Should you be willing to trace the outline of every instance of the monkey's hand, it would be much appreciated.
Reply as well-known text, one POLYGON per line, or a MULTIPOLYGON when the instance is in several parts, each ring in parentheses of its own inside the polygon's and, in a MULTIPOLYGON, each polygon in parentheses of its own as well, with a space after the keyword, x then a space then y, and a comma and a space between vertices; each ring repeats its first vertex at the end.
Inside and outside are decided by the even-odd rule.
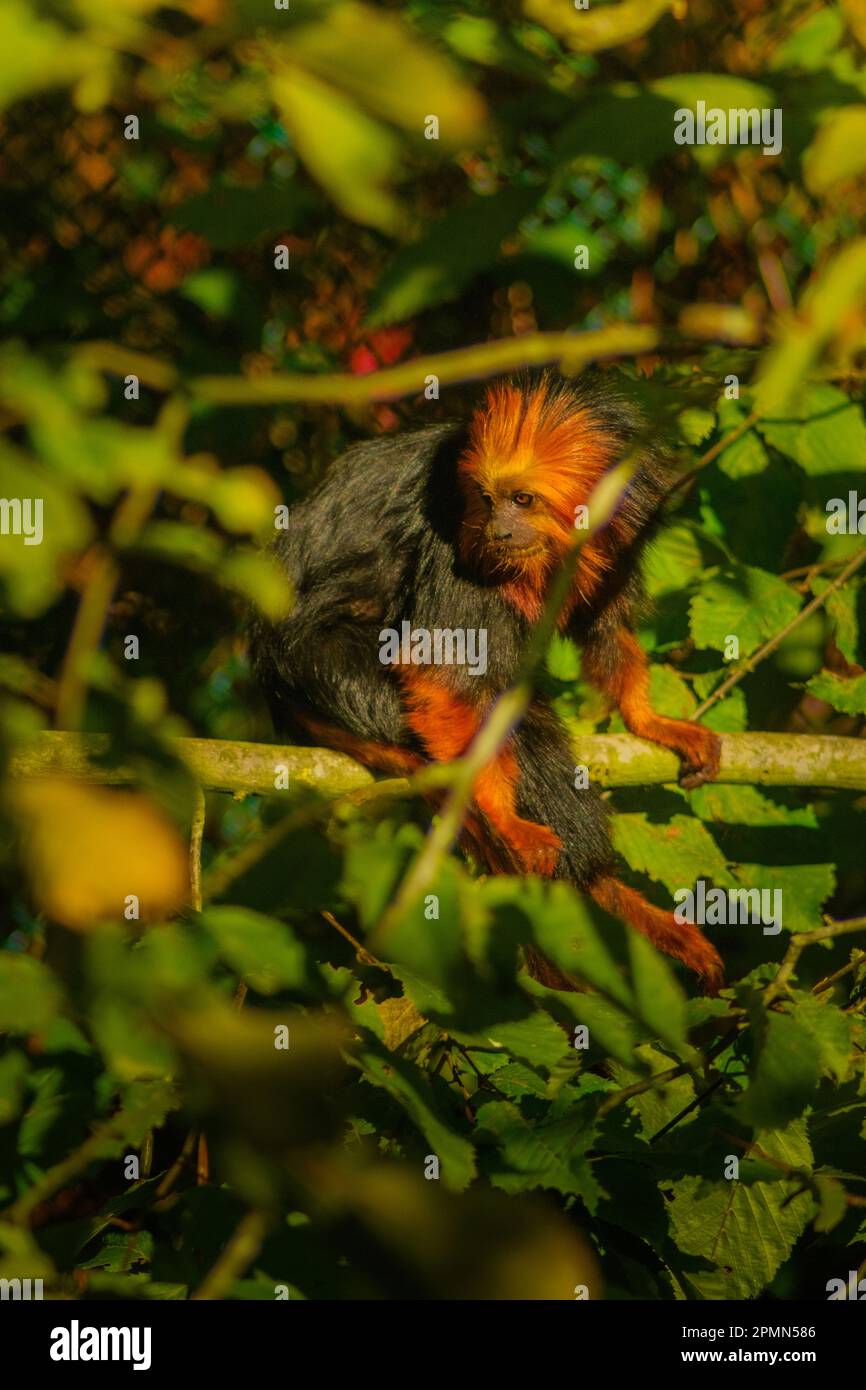
POLYGON ((702 725, 657 714, 649 702, 649 670, 646 655, 632 631, 623 624, 614 631, 602 628, 584 648, 585 669, 588 678, 607 694, 620 710, 627 728, 633 733, 675 751, 682 761, 680 785, 687 789, 693 789, 715 778, 719 770, 721 743, 717 735, 702 725))
POLYGON ((669 745, 682 759, 682 768, 679 783, 683 788, 689 790, 697 788, 706 782, 714 780, 718 773, 721 753, 721 741, 718 735, 703 726, 687 721, 671 721, 664 721, 668 725, 669 745))

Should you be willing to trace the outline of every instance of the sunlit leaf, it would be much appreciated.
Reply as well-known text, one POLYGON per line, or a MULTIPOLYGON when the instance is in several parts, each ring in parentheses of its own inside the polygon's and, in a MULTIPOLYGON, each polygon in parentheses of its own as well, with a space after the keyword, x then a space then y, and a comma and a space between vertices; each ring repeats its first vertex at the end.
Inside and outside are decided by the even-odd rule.
POLYGON ((188 896, 187 852, 178 832, 148 799, 136 792, 116 791, 59 779, 47 779, 19 784, 15 791, 15 805, 22 829, 22 854, 28 869, 31 891, 39 906, 50 918, 82 932, 92 929, 101 919, 123 919, 131 898, 137 898, 140 920, 156 920, 177 910, 188 896))

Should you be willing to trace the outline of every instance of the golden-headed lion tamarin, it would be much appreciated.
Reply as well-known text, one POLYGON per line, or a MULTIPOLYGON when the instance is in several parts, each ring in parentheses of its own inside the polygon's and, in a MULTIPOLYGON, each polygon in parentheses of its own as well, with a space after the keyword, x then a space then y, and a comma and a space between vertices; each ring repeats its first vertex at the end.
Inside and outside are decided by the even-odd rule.
MULTIPOLYGON (((407 774, 429 761, 452 761, 465 752, 496 698, 514 681, 531 626, 542 611, 549 580, 574 536, 576 509, 586 503, 602 475, 634 444, 642 426, 633 409, 600 373, 575 382, 549 372, 494 384, 467 422, 379 438, 352 447, 333 465, 320 489, 294 509, 275 546, 295 588, 296 606, 279 626, 258 622, 252 631, 252 656, 280 734, 346 751, 373 769, 407 774), (387 666, 381 660, 382 637, 406 624, 410 631, 486 632, 486 668, 403 660, 387 666)), ((474 852, 493 871, 521 870, 568 880, 698 974, 706 990, 715 991, 722 981, 722 959, 697 927, 680 922, 616 879, 604 803, 595 789, 577 790, 567 733, 545 699, 537 694, 524 721, 476 782, 466 834, 474 852)), ((648 663, 633 631, 642 593, 637 563, 662 507, 668 471, 657 451, 647 445, 614 515, 580 550, 559 627, 582 648, 583 672, 617 705, 629 730, 677 751, 683 763, 683 785, 692 786, 716 775, 720 740, 706 727, 657 715, 648 701, 648 663)), ((568 984, 551 969, 545 982, 568 984)))

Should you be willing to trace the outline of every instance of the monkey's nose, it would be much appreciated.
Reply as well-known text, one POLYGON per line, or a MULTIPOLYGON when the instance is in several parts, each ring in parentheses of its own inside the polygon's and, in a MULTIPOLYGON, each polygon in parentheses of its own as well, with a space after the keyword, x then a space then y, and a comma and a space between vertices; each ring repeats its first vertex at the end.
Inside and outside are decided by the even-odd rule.
POLYGON ((496 529, 494 532, 494 539, 497 541, 509 541, 512 537, 512 533, 496 529))

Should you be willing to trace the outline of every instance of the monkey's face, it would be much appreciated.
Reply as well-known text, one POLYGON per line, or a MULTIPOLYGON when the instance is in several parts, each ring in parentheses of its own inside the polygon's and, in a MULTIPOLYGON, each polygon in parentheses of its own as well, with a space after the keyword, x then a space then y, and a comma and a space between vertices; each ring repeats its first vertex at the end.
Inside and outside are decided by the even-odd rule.
POLYGON ((534 495, 524 490, 518 490, 511 494, 495 496, 488 493, 482 493, 482 499, 488 510, 488 520, 486 528, 486 542, 488 547, 501 547, 504 551, 516 553, 538 549, 541 543, 538 531, 533 525, 531 514, 537 500, 534 495))
POLYGON ((573 539, 577 505, 585 501, 611 454, 597 418, 584 406, 576 407, 570 398, 545 381, 527 393, 508 383, 490 388, 485 402, 470 419, 467 446, 459 462, 458 475, 463 496, 463 512, 460 546, 463 558, 478 564, 488 577, 502 583, 515 579, 541 585, 573 539))
POLYGON ((521 567, 526 560, 534 559, 554 548, 559 528, 543 497, 529 489, 533 486, 531 475, 467 482, 466 495, 465 527, 472 533, 475 549, 504 568, 521 567))

